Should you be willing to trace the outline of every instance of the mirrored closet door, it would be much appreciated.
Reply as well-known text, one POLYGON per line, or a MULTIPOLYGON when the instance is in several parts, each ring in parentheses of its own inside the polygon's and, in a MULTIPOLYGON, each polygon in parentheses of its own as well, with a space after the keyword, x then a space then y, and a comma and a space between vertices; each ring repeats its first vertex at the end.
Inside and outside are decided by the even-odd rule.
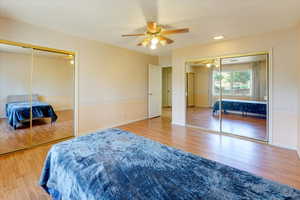
POLYGON ((186 100, 187 104, 186 111, 186 120, 187 124, 192 126, 199 127, 204 128, 202 129, 218 132, 220 132, 220 113, 216 111, 218 111, 219 107, 216 103, 220 101, 220 68, 219 59, 204 59, 199 61, 191 62, 187 63, 186 68, 186 100))
POLYGON ((28 148, 36 145, 46 143, 65 138, 72 137, 74 133, 74 56, 70 54, 61 53, 39 50, 32 48, 17 46, 9 44, 0 44, 0 154, 28 148))
POLYGON ((31 81, 32 49, 15 46, 0 44, 0 154, 29 147, 31 144, 31 99, 30 95, 31 89, 31 81), (20 110, 20 112, 16 112, 16 110, 20 110))
POLYGON ((74 63, 73 56, 64 54, 38 50, 33 50, 33 58, 34 58, 32 74, 32 110, 33 114, 32 129, 32 143, 35 145, 72 136, 74 131, 74 63))
POLYGON ((268 54, 258 54, 260 55, 235 56, 221 59, 222 89, 222 111, 221 126, 222 132, 236 135, 263 141, 268 141, 267 121, 268 115, 268 54))
POLYGON ((268 53, 255 54, 242 56, 236 56, 220 58, 204 59, 187 62, 186 69, 186 121, 187 125, 215 132, 229 134, 262 141, 268 141, 268 96, 269 92, 268 79, 268 53))

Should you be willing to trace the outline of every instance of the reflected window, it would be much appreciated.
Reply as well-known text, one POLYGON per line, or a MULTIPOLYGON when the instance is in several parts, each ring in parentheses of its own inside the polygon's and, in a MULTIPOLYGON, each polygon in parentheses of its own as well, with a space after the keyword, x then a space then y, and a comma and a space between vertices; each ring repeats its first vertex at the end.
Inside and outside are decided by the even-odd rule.
POLYGON ((218 71, 214 71, 213 74, 213 94, 217 96, 220 92, 220 84, 222 87, 222 94, 228 96, 251 96, 252 94, 252 71, 250 70, 242 70, 234 71, 236 70, 232 70, 228 71, 224 71, 220 73, 218 71))

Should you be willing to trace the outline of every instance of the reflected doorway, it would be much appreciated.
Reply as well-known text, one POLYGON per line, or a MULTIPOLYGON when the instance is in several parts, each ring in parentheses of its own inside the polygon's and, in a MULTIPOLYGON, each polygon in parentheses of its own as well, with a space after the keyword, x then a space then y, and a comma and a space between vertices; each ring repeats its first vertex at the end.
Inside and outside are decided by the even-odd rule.
POLYGON ((220 116, 212 114, 213 112, 213 106, 215 102, 219 100, 220 94, 215 89, 215 94, 212 93, 213 90, 212 79, 219 74, 219 66, 216 59, 208 59, 191 63, 187 66, 186 73, 186 90, 187 112, 186 118, 187 124, 213 131, 220 132, 220 116))
POLYGON ((169 119, 171 122, 172 112, 172 67, 168 66, 170 67, 162 67, 162 117, 169 119))

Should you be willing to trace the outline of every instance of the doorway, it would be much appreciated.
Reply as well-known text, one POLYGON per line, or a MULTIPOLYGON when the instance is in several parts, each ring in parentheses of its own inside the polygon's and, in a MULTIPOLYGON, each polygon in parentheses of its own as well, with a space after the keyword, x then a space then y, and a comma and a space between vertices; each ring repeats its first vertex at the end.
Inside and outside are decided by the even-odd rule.
POLYGON ((148 118, 162 117, 163 119, 167 119, 171 122, 172 110, 172 67, 168 66, 169 67, 164 67, 157 65, 149 65, 148 70, 148 118))
POLYGON ((257 54, 251 54, 240 56, 231 56, 207 59, 203 59, 186 63, 186 122, 188 125, 215 132, 229 134, 261 141, 267 142, 269 138, 268 130, 269 114, 269 63, 268 61, 269 57, 268 53, 261 53, 257 54))

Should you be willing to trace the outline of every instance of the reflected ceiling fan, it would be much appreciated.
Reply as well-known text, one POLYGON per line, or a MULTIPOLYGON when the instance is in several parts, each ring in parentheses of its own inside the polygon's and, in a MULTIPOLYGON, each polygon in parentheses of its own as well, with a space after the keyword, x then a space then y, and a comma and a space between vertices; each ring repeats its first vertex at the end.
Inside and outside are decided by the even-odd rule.
POLYGON ((179 29, 167 30, 165 29, 160 25, 153 21, 149 21, 148 23, 147 21, 147 30, 145 33, 131 34, 122 35, 122 37, 137 36, 145 36, 145 38, 139 43, 136 45, 141 46, 150 47, 150 49, 156 49, 158 45, 166 46, 164 45, 169 44, 170 44, 174 42, 174 41, 164 36, 166 35, 177 34, 181 33, 185 33, 189 32, 189 29, 187 28, 179 29))

